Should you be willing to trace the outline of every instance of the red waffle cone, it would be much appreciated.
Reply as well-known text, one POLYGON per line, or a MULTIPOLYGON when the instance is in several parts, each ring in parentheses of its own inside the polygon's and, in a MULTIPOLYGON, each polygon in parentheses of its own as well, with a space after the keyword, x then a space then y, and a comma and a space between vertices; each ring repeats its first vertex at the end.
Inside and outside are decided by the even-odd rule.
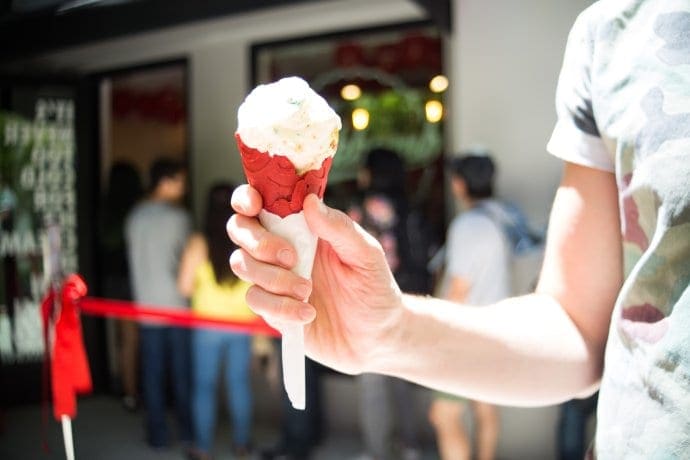
POLYGON ((299 176, 290 160, 285 156, 269 154, 250 147, 244 144, 238 134, 235 135, 240 152, 245 174, 250 185, 259 191, 262 197, 264 209, 283 218, 290 214, 297 213, 302 210, 304 198, 311 193, 323 198, 329 171, 332 163, 332 157, 326 158, 319 169, 310 170, 299 176))

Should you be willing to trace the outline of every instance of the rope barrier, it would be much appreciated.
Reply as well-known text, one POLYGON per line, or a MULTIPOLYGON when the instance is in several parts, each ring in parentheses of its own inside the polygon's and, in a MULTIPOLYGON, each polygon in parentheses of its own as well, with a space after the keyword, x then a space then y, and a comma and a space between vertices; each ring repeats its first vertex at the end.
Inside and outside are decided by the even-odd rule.
POLYGON ((222 319, 198 315, 189 309, 173 309, 166 307, 141 304, 127 301, 90 297, 84 297, 77 301, 78 306, 82 313, 90 315, 121 319, 132 320, 140 323, 144 323, 191 328, 209 328, 254 335, 264 335, 274 337, 280 337, 280 333, 271 327, 259 317, 248 321, 242 321, 222 319))

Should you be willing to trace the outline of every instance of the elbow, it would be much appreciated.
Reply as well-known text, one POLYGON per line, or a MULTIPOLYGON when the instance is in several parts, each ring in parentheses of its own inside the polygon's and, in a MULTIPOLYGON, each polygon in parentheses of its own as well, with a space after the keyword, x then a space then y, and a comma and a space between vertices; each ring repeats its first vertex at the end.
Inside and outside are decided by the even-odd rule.
POLYGON ((595 393, 599 388, 602 377, 604 365, 604 344, 590 345, 586 346, 588 351, 583 360, 578 367, 579 369, 577 372, 579 378, 573 380, 574 385, 572 389, 572 397, 579 399, 588 397, 595 393))
POLYGON ((179 293, 184 297, 188 299, 191 297, 192 293, 192 287, 189 283, 184 280, 180 279, 177 283, 177 288, 179 293))

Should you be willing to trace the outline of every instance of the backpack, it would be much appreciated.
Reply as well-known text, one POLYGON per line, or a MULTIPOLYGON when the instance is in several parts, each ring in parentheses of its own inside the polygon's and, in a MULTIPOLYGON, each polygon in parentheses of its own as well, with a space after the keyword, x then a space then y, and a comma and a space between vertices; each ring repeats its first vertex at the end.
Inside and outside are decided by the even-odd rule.
POLYGON ((544 253, 544 237, 531 229, 524 214, 519 207, 511 203, 495 201, 479 202, 475 208, 488 217, 500 227, 506 236, 511 252, 511 287, 512 295, 523 295, 533 292, 539 277, 544 253))

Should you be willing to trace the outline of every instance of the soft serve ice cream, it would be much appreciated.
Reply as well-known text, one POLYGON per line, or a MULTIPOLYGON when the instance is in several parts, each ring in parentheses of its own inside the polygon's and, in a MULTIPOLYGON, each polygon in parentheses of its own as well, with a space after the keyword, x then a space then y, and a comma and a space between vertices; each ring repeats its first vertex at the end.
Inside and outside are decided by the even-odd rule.
POLYGON ((337 149, 338 133, 341 127, 340 118, 320 95, 313 91, 305 81, 297 77, 288 77, 274 83, 258 86, 248 95, 238 111, 238 123, 237 134, 245 145, 273 156, 278 155, 287 156, 299 175, 309 170, 319 169, 326 158, 332 158, 337 149))
MULTIPOLYGON (((266 228, 292 242, 298 252, 298 261, 294 271, 302 277, 310 277, 318 239, 310 232, 302 213, 302 203, 307 194, 313 193, 323 198, 328 174, 337 146, 341 122, 339 117, 321 96, 314 92, 304 80, 296 77, 289 77, 270 84, 258 86, 248 95, 238 110, 238 127, 235 135, 248 181, 262 196, 264 206, 258 218, 266 228)), ((294 408, 304 409, 304 348, 303 327, 286 325, 280 328, 282 333, 284 384, 294 408)))

